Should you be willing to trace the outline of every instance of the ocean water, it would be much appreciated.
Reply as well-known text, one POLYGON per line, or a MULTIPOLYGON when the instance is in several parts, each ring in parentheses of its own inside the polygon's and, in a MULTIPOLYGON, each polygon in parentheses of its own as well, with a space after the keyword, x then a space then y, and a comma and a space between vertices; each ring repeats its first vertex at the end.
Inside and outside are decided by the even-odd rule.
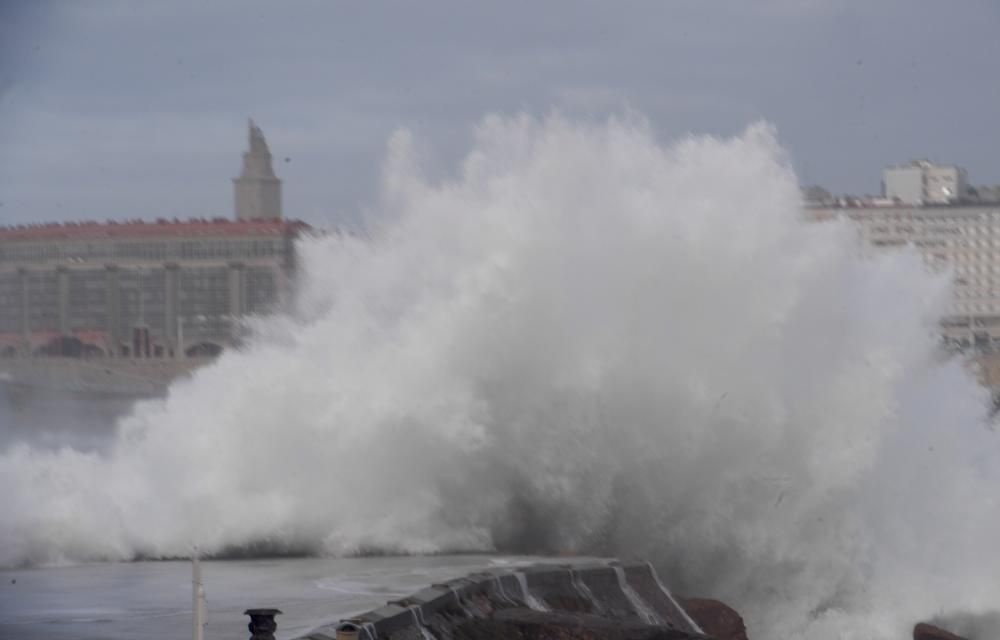
POLYGON ((295 295, 286 314, 252 321, 250 343, 173 387, 166 399, 138 404, 102 448, 38 446, 15 438, 0 454, 0 565, 8 567, 187 556, 195 545, 208 554, 241 551, 343 556, 374 550, 418 554, 463 551, 559 554, 570 552, 648 558, 678 593, 718 597, 742 611, 755 638, 904 638, 915 621, 938 616, 986 616, 1000 604, 1000 554, 996 554, 1000 443, 986 416, 987 397, 960 363, 940 356, 936 324, 950 296, 948 275, 930 276, 913 250, 864 260, 849 224, 804 222, 797 177, 774 129, 760 123, 733 137, 694 136, 665 142, 637 115, 580 123, 555 115, 545 119, 490 116, 481 121, 465 159, 441 178, 427 178, 418 140, 401 131, 389 140, 381 193, 362 232, 319 237, 304 244, 295 295))

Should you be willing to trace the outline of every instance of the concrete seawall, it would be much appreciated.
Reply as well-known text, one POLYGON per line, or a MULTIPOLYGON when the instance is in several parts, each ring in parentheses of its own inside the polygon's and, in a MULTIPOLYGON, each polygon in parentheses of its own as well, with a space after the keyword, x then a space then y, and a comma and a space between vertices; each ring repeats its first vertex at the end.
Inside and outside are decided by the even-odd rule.
MULTIPOLYGON (((425 588, 404 598, 339 623, 318 628, 299 640, 387 640, 443 640, 447 638, 508 637, 511 628, 523 626, 573 628, 615 628, 615 637, 626 637, 619 630, 630 629, 637 632, 658 628, 678 638, 703 636, 703 632, 661 582, 649 564, 612 562, 607 564, 567 565, 537 565, 520 568, 477 573, 425 588)), ((527 633, 532 637, 548 637, 552 632, 527 633)))

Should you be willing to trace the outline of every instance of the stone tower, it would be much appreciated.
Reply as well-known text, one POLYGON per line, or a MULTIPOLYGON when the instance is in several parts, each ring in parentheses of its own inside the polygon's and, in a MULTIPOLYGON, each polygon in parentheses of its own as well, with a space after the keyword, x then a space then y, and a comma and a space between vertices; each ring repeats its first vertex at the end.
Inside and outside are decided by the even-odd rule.
POLYGON ((262 132, 251 119, 249 123, 249 150, 243 153, 243 164, 240 176, 234 179, 235 215, 238 220, 279 219, 282 217, 281 206, 281 180, 276 177, 272 165, 272 157, 262 132))

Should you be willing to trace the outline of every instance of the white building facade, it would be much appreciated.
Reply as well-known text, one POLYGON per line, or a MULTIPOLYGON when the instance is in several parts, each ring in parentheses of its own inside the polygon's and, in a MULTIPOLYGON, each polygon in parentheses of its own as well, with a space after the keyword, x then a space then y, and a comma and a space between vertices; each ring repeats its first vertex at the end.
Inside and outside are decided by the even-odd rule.
POLYGON ((37 224, 0 227, 0 359, 27 356, 75 356, 121 358, 179 358, 188 355, 212 355, 239 342, 241 316, 269 313, 281 300, 294 269, 295 241, 310 229, 304 222, 282 219, 280 181, 274 174, 264 134, 250 121, 249 150, 243 154, 243 174, 235 180, 236 219, 171 219, 37 224))
POLYGON ((927 160, 917 160, 905 165, 888 167, 883 170, 883 197, 910 206, 952 204, 958 202, 967 196, 969 189, 965 169, 951 165, 937 165, 927 160))
POLYGON ((919 251, 928 269, 935 272, 950 270, 954 277, 953 296, 947 315, 941 320, 943 335, 948 342, 958 347, 988 350, 1000 346, 1000 203, 970 206, 922 206, 810 207, 806 209, 808 216, 815 221, 846 218, 856 222, 860 241, 864 251, 871 253, 911 246, 919 251))

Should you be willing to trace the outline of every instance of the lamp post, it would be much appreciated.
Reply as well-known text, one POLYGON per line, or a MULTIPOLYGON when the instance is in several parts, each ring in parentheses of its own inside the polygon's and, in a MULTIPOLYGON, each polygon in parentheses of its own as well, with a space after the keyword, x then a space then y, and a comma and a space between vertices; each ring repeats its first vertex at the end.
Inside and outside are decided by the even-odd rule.
POLYGON ((193 612, 193 640, 204 640, 204 628, 206 624, 206 617, 205 594, 202 579, 200 564, 197 547, 192 555, 192 590, 193 612))

